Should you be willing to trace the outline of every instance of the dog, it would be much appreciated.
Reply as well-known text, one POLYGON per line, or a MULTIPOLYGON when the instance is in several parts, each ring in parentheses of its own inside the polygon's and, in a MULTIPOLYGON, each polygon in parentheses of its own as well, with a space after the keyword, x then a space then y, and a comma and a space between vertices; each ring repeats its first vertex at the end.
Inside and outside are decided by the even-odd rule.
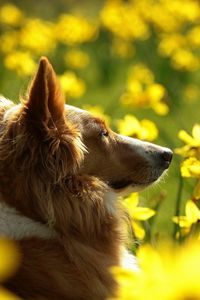
POLYGON ((117 134, 108 127, 103 120, 92 115, 88 112, 65 104, 59 84, 52 66, 46 57, 42 57, 36 74, 29 88, 27 99, 16 105, 11 101, 0 97, 0 235, 16 241, 22 255, 22 261, 18 270, 6 284, 7 288, 23 299, 34 300, 102 300, 115 294, 117 285, 110 271, 111 266, 120 265, 123 246, 123 237, 120 226, 121 213, 117 208, 116 196, 124 191, 129 192, 141 190, 155 182, 168 168, 172 159, 172 153, 170 149, 117 134))

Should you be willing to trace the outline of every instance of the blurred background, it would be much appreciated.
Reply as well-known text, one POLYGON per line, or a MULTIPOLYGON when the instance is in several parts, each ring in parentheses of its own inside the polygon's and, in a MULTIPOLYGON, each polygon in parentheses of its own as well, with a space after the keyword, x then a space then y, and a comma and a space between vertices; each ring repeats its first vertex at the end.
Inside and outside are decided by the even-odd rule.
MULTIPOLYGON (((89 110, 98 115, 102 115, 113 129, 123 134, 160 144, 174 149, 183 145, 178 136, 180 130, 185 130, 190 133, 194 124, 199 122, 200 72, 200 5, 198 0, 110 0, 104 1, 90 0, 24 1, 26 0, 6 1, 0 0, 0 94, 17 102, 26 93, 26 89, 37 68, 39 58, 43 55, 48 57, 55 69, 66 97, 66 102, 89 110)), ((174 229, 172 218, 177 212, 177 201, 181 202, 178 209, 181 214, 184 210, 184 202, 190 198, 196 182, 193 178, 182 181, 179 169, 181 158, 176 154, 167 176, 155 187, 149 189, 140 194, 140 206, 147 206, 158 210, 151 224, 155 235, 170 235, 174 229)))

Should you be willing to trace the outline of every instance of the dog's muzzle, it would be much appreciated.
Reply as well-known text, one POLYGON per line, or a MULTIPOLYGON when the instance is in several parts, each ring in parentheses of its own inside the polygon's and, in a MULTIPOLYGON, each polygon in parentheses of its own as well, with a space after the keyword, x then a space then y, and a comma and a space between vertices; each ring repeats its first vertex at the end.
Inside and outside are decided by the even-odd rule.
POLYGON ((156 153, 157 158, 157 162, 160 167, 160 168, 167 169, 169 166, 172 160, 173 154, 173 153, 170 149, 166 148, 164 148, 164 150, 160 152, 156 153))

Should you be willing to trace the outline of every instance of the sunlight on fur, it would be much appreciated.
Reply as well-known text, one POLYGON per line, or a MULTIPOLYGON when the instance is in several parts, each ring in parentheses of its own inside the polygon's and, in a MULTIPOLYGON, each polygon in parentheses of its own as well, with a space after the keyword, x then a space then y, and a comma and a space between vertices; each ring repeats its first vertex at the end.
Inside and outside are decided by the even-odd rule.
POLYGON ((0 97, 0 205, 3 209, 0 214, 0 234, 16 241, 22 254, 22 262, 20 268, 6 283, 7 288, 23 299, 30 300, 73 300, 103 300, 116 294, 117 284, 110 271, 111 267, 120 264, 124 259, 123 254, 127 258, 125 263, 131 268, 137 269, 136 260, 124 251, 127 238, 123 236, 122 228, 123 214, 117 205, 117 196, 140 190, 156 182, 170 165, 172 157, 172 153, 170 149, 120 135, 112 131, 101 118, 96 117, 85 111, 66 105, 55 73, 47 58, 42 57, 39 64, 38 70, 29 88, 27 99, 18 105, 0 97))

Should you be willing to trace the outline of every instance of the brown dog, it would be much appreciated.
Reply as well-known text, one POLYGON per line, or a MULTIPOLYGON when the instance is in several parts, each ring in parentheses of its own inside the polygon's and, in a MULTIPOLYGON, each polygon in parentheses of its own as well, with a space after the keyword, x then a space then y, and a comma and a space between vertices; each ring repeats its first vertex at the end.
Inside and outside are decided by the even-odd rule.
POLYGON ((122 241, 120 231, 120 218, 115 203, 114 191, 118 192, 129 189, 133 191, 139 190, 155 182, 168 167, 172 158, 172 152, 168 149, 119 135, 111 130, 102 120, 93 116, 87 112, 65 104, 54 71, 46 58, 41 58, 38 71, 30 88, 28 100, 22 104, 14 105, 11 101, 0 98, 0 234, 16 240, 22 252, 22 264, 17 273, 7 284, 8 288, 24 299, 47 300, 102 300, 113 294, 116 289, 116 284, 109 270, 111 266, 120 264, 120 260, 122 241))

